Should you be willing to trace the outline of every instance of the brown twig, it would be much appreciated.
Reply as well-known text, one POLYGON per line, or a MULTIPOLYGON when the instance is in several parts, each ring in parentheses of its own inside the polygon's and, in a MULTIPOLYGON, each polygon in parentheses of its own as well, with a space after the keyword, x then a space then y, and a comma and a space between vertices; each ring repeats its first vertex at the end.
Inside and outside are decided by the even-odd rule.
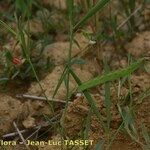
MULTIPOLYGON (((19 94, 15 96, 18 98, 22 98, 36 100, 47 101, 47 99, 44 97, 32 95, 24 94, 19 94)), ((66 101, 58 99, 48 98, 48 102, 49 101, 53 102, 62 103, 66 104, 66 101)), ((70 103, 72 102, 67 102, 70 103)))
POLYGON ((27 149, 27 150, 31 150, 30 149, 27 144, 25 139, 24 138, 22 134, 17 126, 17 125, 14 121, 13 124, 15 128, 18 133, 18 134, 20 137, 23 143, 27 149))
MULTIPOLYGON (((2 138, 6 138, 13 137, 19 134, 17 133, 19 132, 12 132, 14 133, 9 133, 2 136, 2 138)), ((29 130, 23 129, 25 130, 21 130, 20 133, 22 134, 27 132, 29 130)))

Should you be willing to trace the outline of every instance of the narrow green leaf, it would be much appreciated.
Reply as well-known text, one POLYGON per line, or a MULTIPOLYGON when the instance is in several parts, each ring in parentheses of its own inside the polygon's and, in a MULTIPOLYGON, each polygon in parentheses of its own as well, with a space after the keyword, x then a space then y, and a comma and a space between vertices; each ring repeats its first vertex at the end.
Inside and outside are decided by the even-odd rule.
POLYGON ((69 18, 70 23, 71 21, 71 25, 73 25, 74 15, 74 0, 66 0, 68 12, 69 18))
POLYGON ((110 0, 99 0, 95 6, 91 8, 85 16, 74 26, 74 31, 75 31, 86 22, 96 13, 99 11, 101 11, 106 5, 110 0))
POLYGON ((142 133, 148 148, 150 148, 150 135, 148 133, 147 129, 143 123, 142 123, 141 127, 142 129, 142 133))
POLYGON ((89 133, 91 126, 91 118, 92 114, 92 110, 91 107, 86 118, 85 125, 84 136, 84 140, 89 139, 89 133))
POLYGON ((0 78, 0 82, 8 81, 10 79, 6 78, 0 78))
POLYGON ((10 62, 12 62, 13 58, 12 53, 10 51, 6 51, 5 55, 6 59, 10 62))
POLYGON ((104 140, 100 140, 96 145, 95 150, 103 150, 104 142, 104 140))
POLYGON ((107 74, 105 74, 101 76, 99 76, 91 80, 85 82, 77 88, 81 91, 84 91, 85 90, 96 86, 104 83, 109 81, 113 81, 119 78, 124 77, 130 74, 136 70, 142 63, 143 65, 144 59, 141 59, 136 62, 132 64, 128 67, 124 68, 126 69, 122 69, 115 71, 111 72, 107 74))
MULTIPOLYGON (((101 124, 105 131, 107 131, 106 125, 105 124, 103 120, 103 118, 100 112, 99 111, 98 107, 97 107, 95 102, 92 97, 88 91, 89 90, 87 90, 83 91, 83 92, 85 96, 93 111, 99 120, 101 124)), ((77 83, 79 87, 82 83, 75 73, 74 73, 72 69, 70 69, 70 72, 73 77, 77 83)))
POLYGON ((133 110, 131 109, 127 106, 123 108, 121 108, 119 104, 117 105, 118 107, 119 112, 122 117, 124 125, 124 127, 126 131, 130 136, 132 139, 133 140, 141 145, 143 144, 139 141, 139 138, 137 130, 135 126, 135 122, 133 114, 133 110))
POLYGON ((71 61, 71 65, 76 64, 81 65, 85 64, 85 60, 81 58, 73 58, 71 61))
MULTIPOLYGON (((110 90, 110 82, 106 82, 105 85, 105 98, 104 103, 106 108, 107 122, 107 126, 109 132, 111 120, 111 109, 110 111, 111 107, 111 103, 110 90)), ((110 70, 108 64, 107 65, 107 61, 105 58, 104 63, 104 65, 105 73, 109 73, 110 70)))
POLYGON ((67 68, 65 68, 59 80, 55 90, 52 97, 54 98, 58 91, 62 83, 63 82, 67 72, 66 69, 67 68))
POLYGON ((17 36, 17 34, 11 27, 1 20, 0 21, 0 26, 4 27, 6 29, 14 35, 17 36))
POLYGON ((141 93, 137 102, 137 104, 139 104, 143 103, 143 102, 146 98, 150 98, 150 88, 147 89, 143 92, 141 93))

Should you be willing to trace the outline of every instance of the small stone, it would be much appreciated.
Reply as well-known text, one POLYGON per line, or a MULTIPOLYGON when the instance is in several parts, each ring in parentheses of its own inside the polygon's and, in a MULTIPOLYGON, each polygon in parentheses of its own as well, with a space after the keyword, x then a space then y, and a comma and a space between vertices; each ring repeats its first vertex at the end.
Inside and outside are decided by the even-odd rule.
POLYGON ((35 126, 35 119, 33 117, 29 116, 28 117, 28 118, 21 123, 23 124, 25 128, 31 128, 35 126))

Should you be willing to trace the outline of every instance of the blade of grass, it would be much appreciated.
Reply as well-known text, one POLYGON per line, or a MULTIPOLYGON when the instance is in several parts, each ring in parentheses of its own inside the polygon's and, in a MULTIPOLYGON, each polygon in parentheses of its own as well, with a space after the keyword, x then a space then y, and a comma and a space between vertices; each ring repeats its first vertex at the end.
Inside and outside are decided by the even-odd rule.
POLYGON ((143 123, 142 123, 141 127, 142 129, 142 133, 144 138, 147 145, 147 147, 146 145, 147 149, 150 149, 150 135, 148 133, 147 129, 143 123))
MULTIPOLYGON (((68 11, 69 23, 69 35, 70 43, 68 51, 68 57, 66 67, 66 71, 65 76, 62 76, 62 80, 61 83, 64 79, 66 81, 65 84, 66 82, 66 87, 67 91, 66 96, 66 104, 63 112, 64 116, 66 115, 67 111, 68 104, 69 100, 69 92, 70 94, 69 89, 70 73, 70 71, 69 71, 71 67, 71 55, 72 49, 74 38, 73 28, 74 16, 74 12, 73 14, 74 8, 74 0, 66 0, 67 7, 68 11)), ((65 131, 62 125, 60 131, 63 137, 65 137, 65 131)), ((64 120, 61 121, 64 122, 64 120)), ((58 85, 57 87, 59 88, 58 85)))
POLYGON ((67 72, 66 71, 67 68, 65 68, 59 80, 58 81, 57 85, 53 94, 52 98, 54 98, 58 91, 65 77, 67 72))
POLYGON ((87 116, 85 123, 84 137, 84 140, 88 139, 89 135, 89 131, 91 126, 91 120, 92 112, 91 107, 90 109, 87 116))
MULTIPOLYGON (((90 109, 88 112, 88 114, 86 118, 85 119, 85 123, 84 128, 85 128, 83 132, 83 138, 84 140, 88 140, 89 138, 89 133, 91 126, 91 122, 92 112, 93 112, 91 108, 90 109)), ((84 145, 84 149, 88 149, 88 146, 86 145, 84 145)))
POLYGON ((118 129, 116 131, 112 136, 110 140, 109 144, 108 144, 106 149, 108 149, 109 150, 112 144, 120 130, 123 128, 124 123, 122 122, 118 129))
MULTIPOLYGON (((26 59, 30 65, 31 67, 31 69, 38 83, 40 88, 41 88, 41 90, 43 93, 51 109, 52 113, 54 112, 53 107, 51 103, 52 102, 49 102, 47 97, 41 84, 35 69, 33 64, 32 63, 30 56, 31 47, 30 43, 31 45, 30 40, 31 40, 29 36, 28 37, 29 33, 29 23, 28 25, 28 29, 25 33, 24 25, 23 24, 23 20, 19 19, 19 21, 16 15, 15 16, 17 23, 18 31, 16 36, 22 49, 22 53, 24 58, 26 58, 26 59)), ((29 21, 29 18, 28 19, 29 21)))
POLYGON ((127 67, 124 69, 122 69, 108 73, 109 74, 105 74, 101 76, 99 76, 91 80, 85 82, 77 88, 81 91, 84 91, 85 90, 96 86, 104 83, 109 81, 113 81, 119 78, 124 77, 130 74, 136 70, 142 63, 143 65, 144 59, 141 59, 136 62, 132 64, 128 67, 127 67))
MULTIPOLYGON (((104 103, 106 108, 107 122, 107 126, 109 132, 111 120, 111 110, 110 109, 111 105, 110 90, 110 82, 105 82, 105 98, 104 103)), ((108 65, 107 62, 106 57, 104 60, 104 69, 106 74, 109 73, 109 69, 110 70, 108 65)))
POLYGON ((104 140, 100 140, 96 145, 95 150, 103 150, 104 142, 104 140))
POLYGON ((0 78, 0 83, 6 81, 10 80, 7 78, 0 78))
MULTIPOLYGON (((99 120, 102 126, 105 131, 106 133, 107 131, 106 124, 104 123, 103 118, 100 112, 99 111, 98 107, 97 107, 95 102, 90 94, 86 89, 84 92, 83 90, 83 92, 85 96, 93 111, 99 120)), ((70 69, 70 72, 73 77, 78 85, 79 87, 82 83, 75 73, 74 73, 72 69, 70 69)))
POLYGON ((147 89, 143 92, 141 93, 137 102, 137 104, 140 104, 144 102, 144 99, 148 98, 149 96, 150 98, 150 88, 147 89))
POLYGON ((17 34, 11 27, 1 20, 0 21, 0 25, 6 29, 15 36, 17 36, 17 34))
POLYGON ((124 127, 126 131, 132 139, 133 140, 142 146, 143 146, 143 143, 139 140, 139 136, 135 127, 134 119, 132 110, 127 106, 123 108, 121 108, 119 104, 117 105, 118 107, 119 112, 122 117, 124 125, 124 127))
POLYGON ((70 94, 69 89, 70 74, 69 70, 71 67, 71 57, 72 49, 74 38, 73 28, 74 20, 74 12, 73 14, 74 10, 74 0, 66 0, 68 12, 69 22, 69 31, 70 45, 68 51, 68 58, 66 68, 67 66, 66 75, 66 89, 67 87, 66 100, 67 102, 64 110, 66 113, 67 105, 68 107, 69 96, 69 92, 70 94))
POLYGON ((92 0, 86 0, 86 5, 87 3, 88 8, 92 8, 93 2, 92 0))
POLYGON ((68 100, 69 94, 69 88, 70 74, 69 70, 71 67, 71 57, 72 49, 74 38, 73 28, 74 20, 74 12, 73 14, 74 8, 74 0, 68 0, 66 1, 67 5, 68 12, 69 22, 69 27, 70 31, 69 29, 70 33, 69 31, 70 44, 68 52, 67 68, 67 73, 66 75, 67 79, 66 77, 67 81, 66 79, 67 83, 66 85, 67 87, 67 92, 66 97, 68 102, 69 98, 68 100))
MULTIPOLYGON (((132 93, 132 89, 131 78, 131 74, 129 74, 128 76, 128 80, 129 92, 129 96, 130 106, 131 108, 133 104, 132 93)), ((129 66, 132 62, 132 58, 130 52, 128 55, 128 64, 129 66)))
POLYGON ((107 5, 110 0, 99 0, 95 6, 90 9, 87 13, 74 27, 74 31, 75 31, 84 24, 95 14, 99 11, 100 11, 107 5))
POLYGON ((72 27, 74 20, 74 0, 66 0, 67 5, 68 13, 70 24, 71 26, 70 27, 72 31, 72 27))

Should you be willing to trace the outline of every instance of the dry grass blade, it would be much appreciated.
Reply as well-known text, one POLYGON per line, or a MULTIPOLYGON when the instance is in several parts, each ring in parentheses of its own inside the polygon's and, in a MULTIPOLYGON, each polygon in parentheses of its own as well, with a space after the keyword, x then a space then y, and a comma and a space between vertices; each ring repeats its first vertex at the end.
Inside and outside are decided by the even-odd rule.
MULTIPOLYGON (((22 98, 36 100, 45 101, 49 100, 48 101, 54 102, 67 104, 66 103, 66 101, 58 99, 50 98, 46 99, 45 97, 35 96, 35 95, 21 94, 23 95, 19 94, 15 96, 18 98, 22 98)), ((69 103, 71 103, 70 101, 69 103)))
MULTIPOLYGON (((18 132, 12 132, 14 133, 9 133, 2 136, 2 138, 6 138, 13 137, 18 135, 18 132)), ((22 134, 27 132, 29 130, 24 129, 26 130, 21 130, 20 133, 22 134)))
POLYGON ((41 128, 41 126, 40 126, 35 130, 37 131, 34 131, 31 135, 26 138, 26 140, 30 139, 32 136, 36 134, 36 139, 38 134, 38 133, 41 128))

